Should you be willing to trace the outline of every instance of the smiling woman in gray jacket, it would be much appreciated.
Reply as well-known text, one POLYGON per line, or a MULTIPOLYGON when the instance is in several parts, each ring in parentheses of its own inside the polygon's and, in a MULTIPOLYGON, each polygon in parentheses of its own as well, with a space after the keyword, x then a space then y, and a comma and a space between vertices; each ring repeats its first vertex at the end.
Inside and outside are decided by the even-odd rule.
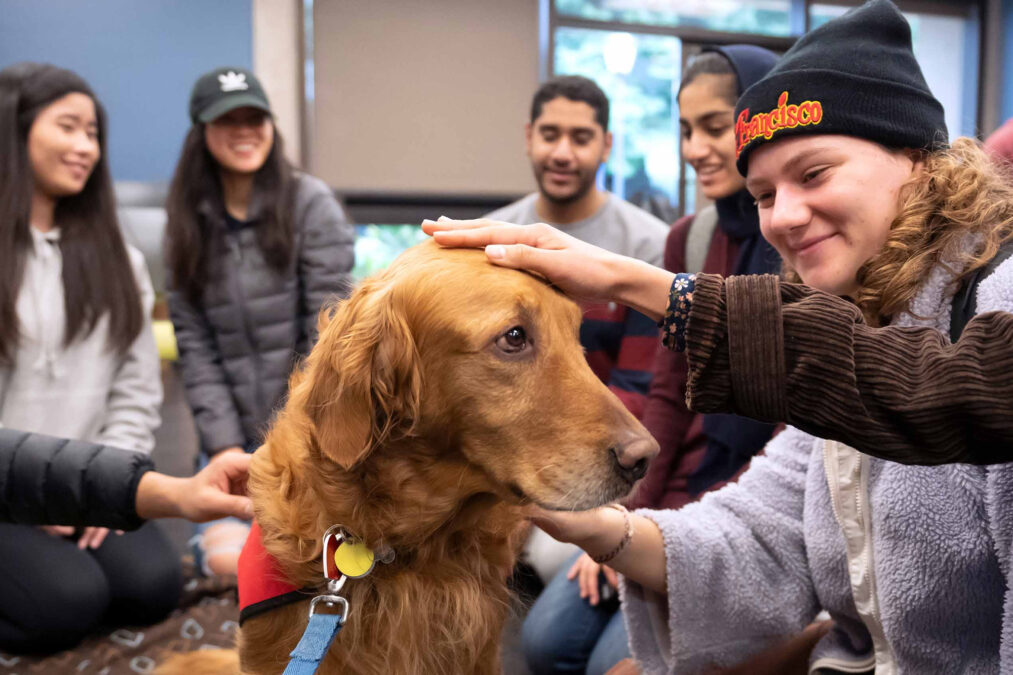
MULTIPOLYGON (((169 307, 176 334, 187 398, 194 414, 203 452, 208 456, 227 451, 253 451, 286 391, 288 377, 296 361, 307 354, 315 336, 317 314, 325 302, 348 295, 354 258, 354 232, 330 189, 322 181, 294 170, 284 157, 281 138, 274 125, 267 98, 254 74, 240 68, 219 68, 197 79, 190 100, 191 129, 185 140, 169 195, 166 258, 169 281, 169 307)), ((234 521, 213 524, 202 532, 198 549, 206 572, 233 573, 247 526, 234 521)))

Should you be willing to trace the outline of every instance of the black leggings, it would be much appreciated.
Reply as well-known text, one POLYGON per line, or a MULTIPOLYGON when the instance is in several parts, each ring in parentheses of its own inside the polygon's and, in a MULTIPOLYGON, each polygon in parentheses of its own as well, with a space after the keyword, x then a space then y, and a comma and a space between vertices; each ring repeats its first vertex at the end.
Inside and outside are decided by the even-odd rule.
POLYGON ((182 590, 182 575, 179 556, 163 533, 152 523, 120 536, 111 531, 99 548, 81 552, 71 540, 52 536, 35 527, 0 523, 0 649, 10 652, 50 652, 68 648, 103 625, 152 624, 165 618, 177 604, 182 590))

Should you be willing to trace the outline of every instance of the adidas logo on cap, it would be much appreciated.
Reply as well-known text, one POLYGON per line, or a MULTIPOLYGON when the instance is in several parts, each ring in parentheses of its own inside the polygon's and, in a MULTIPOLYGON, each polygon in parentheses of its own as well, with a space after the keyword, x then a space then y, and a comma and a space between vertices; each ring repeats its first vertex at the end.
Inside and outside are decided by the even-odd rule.
POLYGON ((246 81, 246 75, 243 73, 238 73, 231 71, 219 75, 218 79, 221 85, 221 92, 226 92, 246 90, 250 87, 246 81))

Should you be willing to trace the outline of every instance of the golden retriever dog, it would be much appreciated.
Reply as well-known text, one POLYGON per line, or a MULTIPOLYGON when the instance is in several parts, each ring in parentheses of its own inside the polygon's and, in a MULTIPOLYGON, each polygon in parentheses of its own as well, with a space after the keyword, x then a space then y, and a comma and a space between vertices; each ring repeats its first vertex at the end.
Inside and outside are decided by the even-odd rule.
MULTIPOLYGON (((536 276, 490 265, 481 251, 442 249, 429 241, 406 251, 385 272, 362 283, 345 302, 321 316, 319 341, 291 381, 288 400, 251 464, 249 485, 264 546, 293 586, 322 588, 321 536, 336 523, 373 549, 390 548, 396 557, 364 578, 348 580, 341 592, 351 607, 348 619, 317 672, 324 674, 488 674, 500 672, 499 640, 510 604, 506 580, 515 562, 526 503, 561 510, 587 509, 618 500, 629 492, 657 450, 657 443, 588 367, 577 337, 581 318, 577 305, 536 276)), ((311 593, 304 600, 246 619, 240 632, 238 663, 221 654, 199 652, 173 660, 161 670, 196 675, 201 672, 281 673, 306 626, 311 593)))

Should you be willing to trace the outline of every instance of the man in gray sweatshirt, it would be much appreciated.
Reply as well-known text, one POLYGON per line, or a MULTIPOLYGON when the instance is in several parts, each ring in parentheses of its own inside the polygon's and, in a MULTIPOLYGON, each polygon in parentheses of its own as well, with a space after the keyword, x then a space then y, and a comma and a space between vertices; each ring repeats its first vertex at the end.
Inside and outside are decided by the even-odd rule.
MULTIPOLYGON (((614 252, 661 266, 669 226, 654 216, 596 185, 596 174, 611 152, 612 136, 609 127, 609 100, 593 80, 578 76, 560 76, 544 82, 533 95, 529 121, 525 127, 526 148, 538 190, 487 215, 491 219, 518 224, 549 223, 579 239, 614 252)), ((618 303, 583 303, 584 318, 579 337, 593 371, 639 419, 649 390, 658 329, 651 319, 618 303)), ((547 583, 576 552, 577 548, 558 544, 536 529, 526 548, 524 558, 547 583)))

